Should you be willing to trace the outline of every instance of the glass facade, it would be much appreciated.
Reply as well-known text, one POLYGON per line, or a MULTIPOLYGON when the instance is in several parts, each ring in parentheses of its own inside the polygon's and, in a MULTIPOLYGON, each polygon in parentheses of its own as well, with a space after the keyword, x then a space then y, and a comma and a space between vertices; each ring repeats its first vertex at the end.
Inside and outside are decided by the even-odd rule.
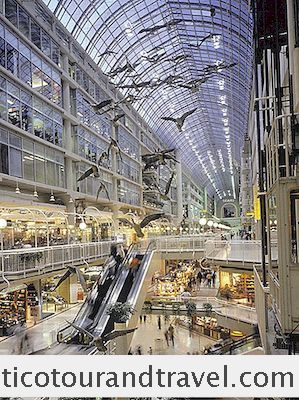
MULTIPOLYGON (((104 183, 108 191, 110 199, 113 195, 112 184, 112 175, 100 170, 99 173, 100 175, 98 179, 92 176, 89 177, 83 181, 77 182, 74 188, 76 191, 83 193, 93 196, 97 196, 97 192, 102 181, 104 183)), ((90 168, 90 165, 83 162, 81 162, 74 166, 75 173, 78 179, 84 172, 90 168)), ((104 191, 99 192, 99 198, 107 199, 107 197, 104 191)))
POLYGON ((36 142, 33 140, 21 137, 21 136, 1 128, 0 129, 0 152, 1 156, 0 161, 0 172, 9 175, 19 178, 23 178, 30 181, 46 184, 53 186, 65 187, 65 175, 64 158, 63 153, 49 147, 36 142))
POLYGON ((58 146, 62 146, 63 124, 62 114, 52 107, 47 103, 36 96, 32 95, 29 91, 24 90, 1 74, 0 75, 0 119, 7 121, 13 125, 35 135, 36 136, 58 146))
POLYGON ((48 63, 40 57, 32 50, 27 46, 14 34, 2 24, 0 24, 0 60, 1 66, 5 68, 15 76, 31 87, 37 92, 43 95, 56 104, 60 106, 62 105, 62 96, 61 79, 58 71, 56 70, 48 63))
POLYGON ((135 185, 128 182, 122 180, 118 180, 118 185, 117 189, 118 195, 118 201, 121 202, 133 205, 141 206, 141 200, 140 189, 136 186, 135 185))
POLYGON ((29 39, 35 45, 48 57, 55 63, 58 65, 60 64, 60 53, 58 44, 42 29, 16 1, 12 0, 5 0, 5 16, 15 27, 19 28, 20 32, 29 39))
POLYGON ((80 91, 76 91, 75 95, 76 97, 75 103, 76 105, 76 110, 73 110, 81 122, 94 130, 98 134, 108 138, 110 138, 112 131, 112 124, 106 116, 100 115, 94 111, 92 107, 89 102, 85 99, 83 95, 80 91))

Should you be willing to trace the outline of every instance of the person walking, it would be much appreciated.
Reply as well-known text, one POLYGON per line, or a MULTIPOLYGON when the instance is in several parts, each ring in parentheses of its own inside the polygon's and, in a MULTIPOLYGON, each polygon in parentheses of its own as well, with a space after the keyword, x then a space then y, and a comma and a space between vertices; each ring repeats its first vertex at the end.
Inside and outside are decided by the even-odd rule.
POLYGON ((173 347, 174 345, 174 329, 172 325, 170 325, 168 330, 169 334, 169 338, 172 343, 173 347))
POLYGON ((215 288, 216 280, 216 271, 213 271, 212 276, 212 282, 213 288, 215 288))
POLYGON ((147 316, 145 315, 144 314, 143 319, 144 323, 146 323, 147 316))
POLYGON ((159 314, 158 319, 158 329, 161 330, 161 317, 159 314))
POLYGON ((149 348, 148 354, 151 355, 153 354, 153 350, 151 346, 149 348))
POLYGON ((137 348, 137 355, 142 355, 142 352, 140 344, 137 348))
POLYGON ((201 271, 199 270, 197 274, 198 287, 199 286, 200 287, 202 282, 202 278, 203 276, 201 271))
POLYGON ((140 323, 142 323, 143 319, 141 314, 139 318, 140 319, 140 323))
POLYGON ((164 335, 168 348, 169 346, 169 334, 167 328, 164 333, 164 335))

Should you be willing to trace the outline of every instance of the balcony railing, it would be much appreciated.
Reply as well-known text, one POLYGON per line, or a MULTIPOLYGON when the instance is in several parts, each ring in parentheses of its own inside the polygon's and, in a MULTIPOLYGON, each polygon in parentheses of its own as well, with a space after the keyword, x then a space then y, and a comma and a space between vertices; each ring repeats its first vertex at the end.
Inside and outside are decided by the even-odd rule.
MULTIPOLYGON (((208 240, 205 245, 205 257, 209 259, 220 261, 225 261, 226 263, 233 262, 241 262, 242 264, 249 263, 261 263, 262 248, 261 241, 256 240, 252 241, 243 241, 239 240, 231 241, 230 242, 226 241, 208 240)), ((277 244, 271 242, 272 256, 272 260, 277 260, 277 244)))
POLYGON ((28 273, 33 272, 44 273, 68 266, 77 265, 81 263, 90 262, 94 261, 102 257, 109 256, 111 245, 113 241, 85 243, 58 246, 31 248, 26 248, 11 250, 5 250, 1 252, 2 270, 2 276, 6 276, 9 280, 9 276, 16 275, 19 279, 20 275, 26 276, 28 273))

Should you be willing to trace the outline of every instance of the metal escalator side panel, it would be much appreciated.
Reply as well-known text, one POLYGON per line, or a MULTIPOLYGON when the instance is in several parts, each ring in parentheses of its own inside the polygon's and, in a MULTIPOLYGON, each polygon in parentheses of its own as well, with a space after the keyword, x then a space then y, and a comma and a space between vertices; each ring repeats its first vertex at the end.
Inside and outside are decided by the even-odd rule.
POLYGON ((134 247, 136 246, 131 246, 125 258, 123 263, 118 267, 117 275, 114 280, 113 284, 111 285, 110 289, 102 303, 102 306, 98 313, 98 317, 95 322, 91 327, 90 332, 95 336, 102 335, 105 329, 107 324, 110 317, 106 312, 109 306, 117 302, 121 291, 126 280, 129 270, 126 266, 128 262, 131 258, 134 252, 134 247))

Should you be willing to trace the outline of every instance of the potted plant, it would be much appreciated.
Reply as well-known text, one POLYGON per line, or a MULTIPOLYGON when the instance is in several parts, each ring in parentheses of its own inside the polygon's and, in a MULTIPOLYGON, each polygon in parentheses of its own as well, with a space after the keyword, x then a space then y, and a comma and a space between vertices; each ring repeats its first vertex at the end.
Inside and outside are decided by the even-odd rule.
MULTIPOLYGON (((194 302, 190 301, 189 300, 186 304, 187 315, 189 316, 190 320, 189 326, 191 331, 191 330, 193 326, 194 320, 197 310, 196 304, 194 302)), ((191 334, 191 332, 189 333, 191 334)))
POLYGON ((213 307, 211 303, 204 303, 203 306, 205 312, 205 316, 209 317, 211 314, 213 307))
POLYGON ((115 324, 115 328, 117 329, 117 326, 122 329, 124 328, 124 324, 129 320, 131 316, 134 312, 134 310, 130 303, 126 303, 116 302, 116 303, 107 308, 107 314, 110 315, 115 324), (121 323, 121 326, 117 325, 121 323))

